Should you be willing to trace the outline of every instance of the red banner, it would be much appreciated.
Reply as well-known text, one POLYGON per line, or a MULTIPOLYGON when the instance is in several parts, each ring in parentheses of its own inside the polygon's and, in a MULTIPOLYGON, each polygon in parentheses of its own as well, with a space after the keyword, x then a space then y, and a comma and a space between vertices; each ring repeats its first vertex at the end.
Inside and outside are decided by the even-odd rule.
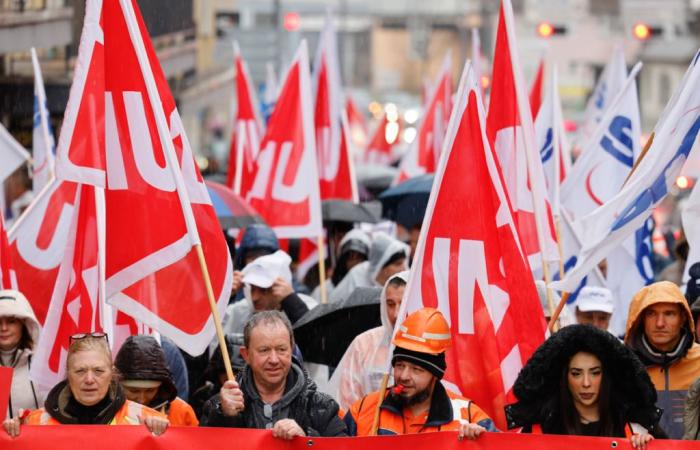
MULTIPOLYGON (((622 439, 505 433, 487 433, 474 441, 457 441, 456 432, 441 432, 412 435, 347 438, 297 438, 290 442, 272 438, 272 431, 224 428, 198 428, 178 427, 170 429, 162 436, 154 437, 142 426, 22 426, 20 438, 12 439, 0 430, 0 448, 11 448, 15 450, 33 450, 39 448, 51 448, 55 450, 72 450, 76 448, 98 448, 102 450, 161 449, 167 450, 216 449, 221 448, 281 450, 354 450, 358 448, 365 450, 394 450, 398 448, 417 450, 423 449, 496 450, 569 450, 574 449, 633 450, 628 440, 622 439)), ((692 441, 652 441, 648 446, 649 450, 661 449, 668 450, 697 450, 699 443, 692 441)))

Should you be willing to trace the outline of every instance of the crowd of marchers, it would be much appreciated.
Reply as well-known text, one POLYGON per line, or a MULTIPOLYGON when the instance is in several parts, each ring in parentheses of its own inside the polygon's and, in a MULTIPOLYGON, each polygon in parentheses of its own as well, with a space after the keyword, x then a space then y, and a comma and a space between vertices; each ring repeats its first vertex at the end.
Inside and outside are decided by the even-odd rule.
MULTIPOLYGON (((292 276, 290 255, 281 250, 274 232, 263 224, 249 225, 234 252, 234 287, 223 323, 235 380, 227 377, 221 351, 216 342, 198 359, 185 354, 164 337, 132 336, 113 355, 108 335, 89 331, 71 336, 65 363, 65 379, 44 393, 30 378, 31 359, 42 331, 28 300, 17 290, 0 291, 0 365, 14 368, 4 430, 20 440, 22 425, 96 424, 111 425, 144 425, 156 436, 173 426, 195 426, 270 429, 275 437, 396 435, 440 431, 456 431, 459 438, 477 439, 485 432, 514 431, 526 433, 617 437, 629 439, 634 447, 644 449, 654 439, 700 439, 700 352, 695 325, 700 308, 694 302, 699 283, 692 278, 685 293, 672 281, 659 281, 641 289, 630 302, 625 336, 615 336, 607 330, 616 302, 608 288, 584 287, 559 321, 560 328, 538 348, 520 372, 512 390, 517 400, 504 408, 508 430, 500 430, 480 406, 445 387, 441 381, 447 368, 445 353, 453 341, 448 322, 438 310, 426 307, 408 314, 394 335, 394 328, 408 280, 409 246, 385 234, 368 235, 356 228, 338 239, 333 270, 326 284, 331 302, 345 301, 357 288, 381 287, 379 311, 381 325, 356 336, 327 380, 317 384, 305 365, 304 356, 295 342, 293 325, 317 305, 320 292, 304 293, 304 286, 292 276), (382 377, 388 371, 389 386, 382 390, 382 377)), ((548 312, 545 285, 536 283, 544 311, 548 312)))

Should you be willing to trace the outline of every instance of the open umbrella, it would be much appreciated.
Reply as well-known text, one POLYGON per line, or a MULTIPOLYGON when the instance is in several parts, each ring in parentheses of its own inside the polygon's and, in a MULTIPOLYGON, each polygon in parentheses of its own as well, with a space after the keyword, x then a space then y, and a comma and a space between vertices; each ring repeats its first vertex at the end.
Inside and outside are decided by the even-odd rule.
POLYGON ((380 314, 380 302, 381 287, 359 287, 346 300, 319 305, 308 312, 294 324, 294 332, 295 340, 302 352, 305 361, 336 367, 353 339, 362 332, 381 325, 380 314))
POLYGON ((218 219, 223 229, 237 228, 242 229, 253 223, 264 223, 257 212, 240 196, 236 194, 229 188, 223 184, 207 180, 205 183, 218 219))
POLYGON ((322 216, 324 222, 372 223, 376 223, 379 217, 373 209, 365 204, 359 204, 346 200, 324 200, 322 203, 322 216))
POLYGON ((392 220, 409 230, 415 226, 421 224, 427 208, 428 200, 432 186, 434 176, 431 174, 425 174, 409 179, 381 193, 378 197, 383 206, 382 217, 392 220))

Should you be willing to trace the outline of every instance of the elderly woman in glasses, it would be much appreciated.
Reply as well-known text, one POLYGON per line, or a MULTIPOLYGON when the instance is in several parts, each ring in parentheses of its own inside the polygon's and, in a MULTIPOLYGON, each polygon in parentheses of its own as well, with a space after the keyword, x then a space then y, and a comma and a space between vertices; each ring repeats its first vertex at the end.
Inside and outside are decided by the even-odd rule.
MULTIPOLYGON (((30 425, 89 424, 116 425, 135 425, 143 423, 154 435, 163 434, 169 423, 167 418, 160 413, 140 404, 128 400, 117 380, 106 335, 102 333, 72 335, 68 351, 66 367, 66 379, 55 386, 48 394, 43 408, 31 412, 21 423, 30 425)), ((17 418, 4 420, 3 426, 9 435, 15 437, 19 435, 21 421, 17 418)))
POLYGON ((29 303, 23 294, 15 290, 0 290, 0 366, 13 368, 13 373, 11 389, 6 417, 11 418, 19 417, 22 410, 39 408, 43 403, 42 393, 38 390, 29 378, 29 370, 32 358, 32 354, 39 337, 40 326, 29 303))

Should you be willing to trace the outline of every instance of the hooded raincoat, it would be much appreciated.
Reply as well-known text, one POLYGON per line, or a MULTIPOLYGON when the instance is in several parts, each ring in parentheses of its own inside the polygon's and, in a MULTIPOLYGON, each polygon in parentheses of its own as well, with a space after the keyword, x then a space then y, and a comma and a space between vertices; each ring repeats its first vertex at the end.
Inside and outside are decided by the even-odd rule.
POLYGON ((167 365, 165 353, 154 337, 138 335, 127 338, 116 356, 114 364, 120 373, 122 381, 157 381, 161 383, 155 396, 147 406, 166 415, 173 426, 198 426, 198 421, 191 406, 177 396, 177 390, 171 373, 167 365))
POLYGON ((645 365, 648 373, 658 393, 659 405, 664 411, 661 421, 661 425, 671 439, 680 439, 683 435, 683 419, 684 403, 688 389, 700 372, 700 345, 694 342, 694 324, 690 309, 681 291, 674 283, 665 281, 652 284, 641 289, 631 301, 625 336, 625 344, 633 350, 645 365), (644 311, 653 304, 668 303, 678 304, 685 318, 685 322, 681 330, 681 339, 673 351, 664 353, 654 348, 645 337, 643 317, 644 311))
MULTIPOLYGON (((391 237, 385 233, 379 232, 373 236, 369 254, 369 260, 361 263, 352 268, 339 284, 334 288, 332 293, 329 298, 330 302, 341 301, 349 297, 354 290, 359 287, 382 287, 376 280, 378 274, 394 254, 402 252, 408 257, 410 253, 410 249, 408 245, 391 237)), ((404 270, 408 269, 406 263, 404 270)))
POLYGON ((407 283, 408 281, 409 271, 404 271, 390 277, 382 290, 380 297, 380 315, 382 325, 360 334, 351 343, 334 372, 329 382, 329 391, 344 410, 348 410, 358 400, 372 392, 379 390, 383 374, 390 368, 386 366, 391 345, 393 327, 389 321, 386 302, 386 287, 392 279, 399 278, 407 283))
POLYGON ((14 317, 23 321, 24 328, 31 338, 32 342, 32 348, 17 348, 6 351, 0 351, 0 366, 13 367, 13 375, 8 408, 7 418, 17 417, 21 409, 38 409, 43 405, 44 396, 30 380, 29 375, 31 364, 32 354, 38 342, 40 333, 40 325, 29 303, 23 294, 14 290, 0 290, 0 317, 14 317))

